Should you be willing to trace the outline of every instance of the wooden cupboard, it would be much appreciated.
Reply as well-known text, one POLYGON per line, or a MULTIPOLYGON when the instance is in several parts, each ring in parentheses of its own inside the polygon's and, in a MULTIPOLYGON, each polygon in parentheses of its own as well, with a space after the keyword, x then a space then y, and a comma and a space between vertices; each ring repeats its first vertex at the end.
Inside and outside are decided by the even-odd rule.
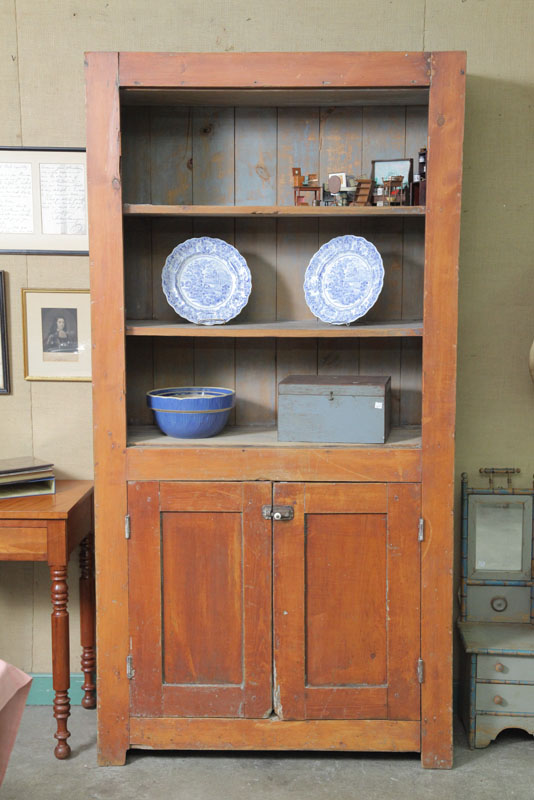
POLYGON ((451 766, 452 499, 458 254, 465 63, 464 53, 194 54, 92 53, 87 55, 88 164, 93 346, 100 763, 121 764, 129 747, 182 748, 420 750, 424 767, 451 766), (392 431, 385 445, 339 445, 277 442, 277 383, 294 373, 392 375, 392 431), (251 268, 253 291, 244 312, 225 326, 196 326, 181 320, 166 303, 159 283, 165 256, 182 240, 205 234, 235 243, 251 268), (369 238, 382 254, 386 273, 382 295, 365 318, 349 327, 318 323, 306 306, 301 282, 310 257, 324 241, 348 232, 369 238), (415 157, 422 146, 428 146, 427 206, 396 207, 293 207, 291 166, 325 175, 349 164, 356 175, 370 171, 371 159, 415 157), (237 402, 230 426, 219 438, 184 442, 159 435, 145 406, 145 393, 156 387, 192 384, 235 387, 237 402), (276 517, 280 505, 290 518, 276 517))

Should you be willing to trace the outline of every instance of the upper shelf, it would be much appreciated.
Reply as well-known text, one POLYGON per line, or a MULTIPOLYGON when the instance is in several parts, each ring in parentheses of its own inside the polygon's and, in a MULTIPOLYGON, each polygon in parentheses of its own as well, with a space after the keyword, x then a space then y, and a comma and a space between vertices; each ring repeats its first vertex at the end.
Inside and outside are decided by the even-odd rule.
POLYGON ((137 215, 144 216, 188 216, 221 217, 326 217, 352 216, 361 217, 395 217, 399 216, 424 217, 426 210, 425 206, 366 206, 360 207, 352 206, 252 206, 212 205, 172 205, 150 204, 127 204, 123 204, 123 214, 129 216, 137 215))
POLYGON ((190 323, 177 323, 153 320, 126 320, 126 334, 130 336, 175 336, 257 338, 263 337, 286 338, 324 338, 369 337, 373 338, 392 337, 421 337, 423 333, 423 324, 421 320, 374 323, 369 322, 357 323, 353 325, 332 325, 313 320, 295 321, 283 321, 256 323, 230 323, 207 326, 190 323))

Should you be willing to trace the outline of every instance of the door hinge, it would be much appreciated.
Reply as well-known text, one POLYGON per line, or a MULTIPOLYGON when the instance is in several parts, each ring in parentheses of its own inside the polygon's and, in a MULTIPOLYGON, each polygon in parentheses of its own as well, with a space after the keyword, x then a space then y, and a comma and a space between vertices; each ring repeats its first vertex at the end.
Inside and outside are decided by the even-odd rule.
POLYGON ((417 674, 419 684, 424 682, 424 663, 423 659, 419 658, 417 664, 417 674))
POLYGON ((419 518, 418 529, 418 541, 422 542, 423 540, 424 542, 424 522, 423 518, 419 518))
POLYGON ((131 518, 129 514, 125 515, 125 538, 130 540, 131 536, 131 518))
POLYGON ((133 668, 133 657, 130 653, 127 657, 126 662, 126 675, 128 680, 131 680, 135 675, 135 671, 133 668))
POLYGON ((294 510, 292 506, 268 505, 262 505, 262 514, 263 518, 268 520, 271 519, 277 521, 291 521, 294 517, 294 510))

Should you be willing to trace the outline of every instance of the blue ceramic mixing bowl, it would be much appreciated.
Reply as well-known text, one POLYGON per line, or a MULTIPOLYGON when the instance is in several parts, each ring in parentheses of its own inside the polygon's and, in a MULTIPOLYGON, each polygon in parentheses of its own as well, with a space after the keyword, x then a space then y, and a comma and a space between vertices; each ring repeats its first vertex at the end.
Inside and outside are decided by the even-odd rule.
POLYGON ((175 388, 156 389, 147 393, 147 406, 153 410, 157 425, 164 434, 178 438, 206 438, 216 435, 223 429, 227 422, 235 401, 235 392, 230 389, 214 387, 173 387, 175 388))

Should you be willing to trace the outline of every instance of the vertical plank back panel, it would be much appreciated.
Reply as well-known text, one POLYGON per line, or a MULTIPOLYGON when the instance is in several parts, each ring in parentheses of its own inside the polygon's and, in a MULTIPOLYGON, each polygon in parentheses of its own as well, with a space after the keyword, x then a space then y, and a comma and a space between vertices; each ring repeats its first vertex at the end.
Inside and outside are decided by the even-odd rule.
POLYGON ((227 107, 223 108, 195 108, 193 114, 193 203, 203 205, 234 205, 234 109, 227 107))
POLYGON ((277 112, 275 108, 255 108, 246 107, 235 109, 235 205, 276 205, 277 156, 277 112))
POLYGON ((125 218, 124 223, 124 274, 125 296, 125 311, 127 319, 151 319, 153 313, 151 246, 151 234, 152 230, 151 219, 131 219, 125 218))
POLYGON ((121 152, 123 185, 122 186, 123 202, 134 203, 152 203, 151 192, 150 136, 150 109, 124 107, 121 111, 121 152))
POLYGON ((317 220, 312 219, 277 219, 277 320, 302 320, 315 318, 305 300, 303 286, 305 272, 311 258, 318 248, 317 220))
POLYGON ((151 108, 150 139, 152 204, 190 204, 193 198, 192 183, 192 112, 188 107, 175 106, 170 108, 151 108))
POLYGON ((401 319, 402 301, 402 266, 403 244, 402 235, 403 231, 402 220, 397 218, 385 219, 362 220, 361 229, 362 236, 375 245, 382 258, 385 272, 383 288, 375 304, 365 316, 366 321, 379 320, 397 320, 401 319))
POLYGON ((422 341, 414 338, 407 338, 402 341, 401 350, 400 406, 400 412, 399 421, 401 425, 421 425, 422 384, 422 341))
POLYGON ((414 175, 419 173, 418 159, 419 153, 419 149, 427 146, 428 118, 428 106, 406 106, 406 134, 405 157, 413 159, 413 169, 414 175))
POLYGON ((360 375, 383 375, 391 377, 391 425, 399 425, 400 413, 400 369, 401 365, 400 354, 401 345, 399 340, 391 339, 365 339, 360 344, 360 375))
POLYGON ((365 170, 362 166, 362 107, 321 107, 320 112, 320 162, 319 175, 321 183, 327 182, 329 173, 338 172, 343 172, 359 177, 365 170))
POLYGON ((194 338, 181 338, 154 337, 154 388, 167 388, 194 385, 194 338))
POLYGON ((127 421, 129 425, 145 425, 152 424, 153 415, 146 403, 146 392, 154 388, 154 357, 153 353, 155 340, 151 337, 133 337, 126 340, 126 367, 128 376, 127 399, 127 421))
POLYGON ((240 218, 235 220, 235 246, 245 259, 251 272, 252 286, 248 303, 235 321, 240 322, 254 322, 271 321, 276 318, 276 229, 277 221, 273 219, 240 218))
POLYGON ((161 275, 166 259, 177 245, 191 237, 193 232, 193 223, 192 219, 176 218, 153 218, 152 223, 151 256, 152 266, 152 294, 153 298, 152 319, 174 322, 182 321, 181 319, 167 301, 162 289, 161 275))
POLYGON ((363 108, 363 127, 362 160, 363 170, 372 170, 372 160, 381 159, 396 159, 405 157, 406 127, 406 108, 402 106, 368 106, 363 108))
POLYGON ((275 368, 276 358, 276 349, 275 340, 271 338, 263 339, 237 339, 235 351, 236 424, 241 425, 275 425, 275 416, 276 374, 275 368))
POLYGON ((277 204, 282 205, 293 206, 294 202, 292 167, 300 167, 303 175, 311 173, 319 173, 319 109, 303 107, 280 107, 278 111, 278 124, 277 167, 278 171, 277 180, 277 204))
POLYGON ((403 263, 402 286, 402 320, 423 319, 424 261, 424 243, 425 227, 424 220, 406 218, 403 222, 404 233, 403 240, 403 263))

